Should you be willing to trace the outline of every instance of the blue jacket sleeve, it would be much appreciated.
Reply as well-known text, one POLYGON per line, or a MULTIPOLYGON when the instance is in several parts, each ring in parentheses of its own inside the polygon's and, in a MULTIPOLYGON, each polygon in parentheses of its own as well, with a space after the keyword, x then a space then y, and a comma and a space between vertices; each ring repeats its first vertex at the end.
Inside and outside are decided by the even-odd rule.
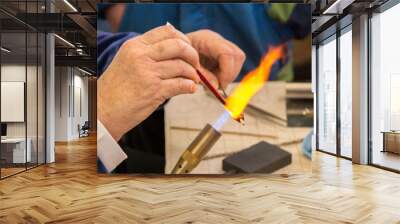
POLYGON ((106 10, 110 7, 112 6, 112 4, 106 3, 100 3, 98 4, 97 5, 97 10, 98 14, 97 12, 99 18, 101 19, 105 19, 106 16, 105 15, 106 10))
POLYGON ((103 32, 99 31, 97 34, 97 73, 99 78, 101 75, 106 69, 113 59, 115 55, 120 47, 125 41, 138 35, 137 33, 128 32, 122 33, 111 33, 103 32))

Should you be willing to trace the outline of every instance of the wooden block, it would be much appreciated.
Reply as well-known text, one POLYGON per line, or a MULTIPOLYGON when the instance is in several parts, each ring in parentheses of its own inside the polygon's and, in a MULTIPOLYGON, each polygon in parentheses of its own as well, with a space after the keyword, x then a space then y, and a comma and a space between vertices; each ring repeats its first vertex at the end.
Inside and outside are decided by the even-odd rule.
POLYGON ((242 173, 271 173, 286 166, 290 164, 292 160, 292 155, 288 152, 276 146, 263 141, 262 141, 244 150, 227 157, 223 161, 223 170, 227 172, 242 173))

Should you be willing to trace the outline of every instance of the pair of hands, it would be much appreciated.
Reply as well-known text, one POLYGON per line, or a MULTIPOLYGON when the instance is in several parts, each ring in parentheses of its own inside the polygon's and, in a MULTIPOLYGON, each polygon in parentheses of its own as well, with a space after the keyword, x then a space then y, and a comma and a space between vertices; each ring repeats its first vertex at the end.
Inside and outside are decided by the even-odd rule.
POLYGON ((128 131, 144 120, 166 100, 176 95, 192 93, 196 92, 196 84, 201 82, 195 70, 199 69, 214 86, 224 88, 235 79, 240 71, 246 55, 235 45, 216 33, 209 30, 200 30, 185 35, 170 25, 166 25, 151 30, 127 41, 122 45, 111 63, 98 81, 98 95, 99 119, 113 137, 117 141, 128 131))

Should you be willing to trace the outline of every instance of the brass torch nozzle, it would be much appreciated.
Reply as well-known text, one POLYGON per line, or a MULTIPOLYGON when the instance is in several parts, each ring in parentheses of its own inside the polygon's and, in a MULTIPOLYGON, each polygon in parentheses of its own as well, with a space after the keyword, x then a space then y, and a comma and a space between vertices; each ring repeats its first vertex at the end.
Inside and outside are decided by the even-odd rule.
POLYGON ((193 141, 189 146, 182 154, 177 163, 171 172, 171 174, 185 174, 189 173, 198 165, 201 160, 208 152, 217 141, 220 137, 222 135, 209 124, 207 124, 193 141))

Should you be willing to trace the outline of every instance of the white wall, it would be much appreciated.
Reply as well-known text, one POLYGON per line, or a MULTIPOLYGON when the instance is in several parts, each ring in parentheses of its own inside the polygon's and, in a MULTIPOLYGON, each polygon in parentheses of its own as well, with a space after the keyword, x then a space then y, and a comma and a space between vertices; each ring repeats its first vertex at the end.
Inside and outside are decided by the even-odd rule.
MULTIPOLYGON (((24 66, 20 65, 2 65, 1 68, 1 80, 4 81, 18 81, 25 82, 25 64, 24 66)), ((18 122, 14 123, 7 123, 7 137, 25 137, 25 123, 23 122, 18 122)), ((5 110, 7 108, 1 108, 1 110, 5 110)))
MULTIPOLYGON (((25 65, 15 65, 9 64, 11 65, 2 65, 1 68, 1 81, 13 81, 26 82, 25 77, 26 73, 25 69, 25 65)), ((7 123, 7 136, 10 137, 25 137, 25 122, 10 122, 12 123, 7 123)), ((34 72, 36 76, 36 67, 30 66, 27 67, 28 75, 33 73, 34 72)), ((35 97, 36 99, 36 88, 33 93, 33 88, 31 92, 30 90, 27 94, 28 97, 35 97)), ((34 120, 32 119, 34 118, 30 118, 28 113, 28 121, 34 120)), ((28 102, 31 102, 32 100, 27 99, 28 102)), ((6 108, 1 108, 1 110, 6 110, 6 108)), ((36 109, 36 105, 35 103, 35 107, 36 109)), ((33 84, 36 85, 36 83, 33 84)))
POLYGON ((69 111, 69 106, 68 102, 69 98, 68 94, 69 90, 68 91, 70 81, 69 72, 69 68, 65 67, 56 67, 55 70, 55 141, 68 141, 68 127, 69 129, 68 121, 69 111))
POLYGON ((69 67, 56 67, 56 82, 55 105, 55 141, 68 141, 76 139, 79 137, 78 128, 78 124, 83 125, 88 119, 88 78, 84 76, 79 70, 69 67))
POLYGON ((83 125, 85 121, 88 121, 88 79, 87 77, 83 77, 81 72, 77 70, 75 70, 74 81, 73 86, 74 84, 74 95, 73 97, 75 101, 75 105, 74 107, 75 113, 73 113, 72 126, 73 127, 71 131, 72 136, 77 137, 79 133, 77 128, 78 124, 83 125))

